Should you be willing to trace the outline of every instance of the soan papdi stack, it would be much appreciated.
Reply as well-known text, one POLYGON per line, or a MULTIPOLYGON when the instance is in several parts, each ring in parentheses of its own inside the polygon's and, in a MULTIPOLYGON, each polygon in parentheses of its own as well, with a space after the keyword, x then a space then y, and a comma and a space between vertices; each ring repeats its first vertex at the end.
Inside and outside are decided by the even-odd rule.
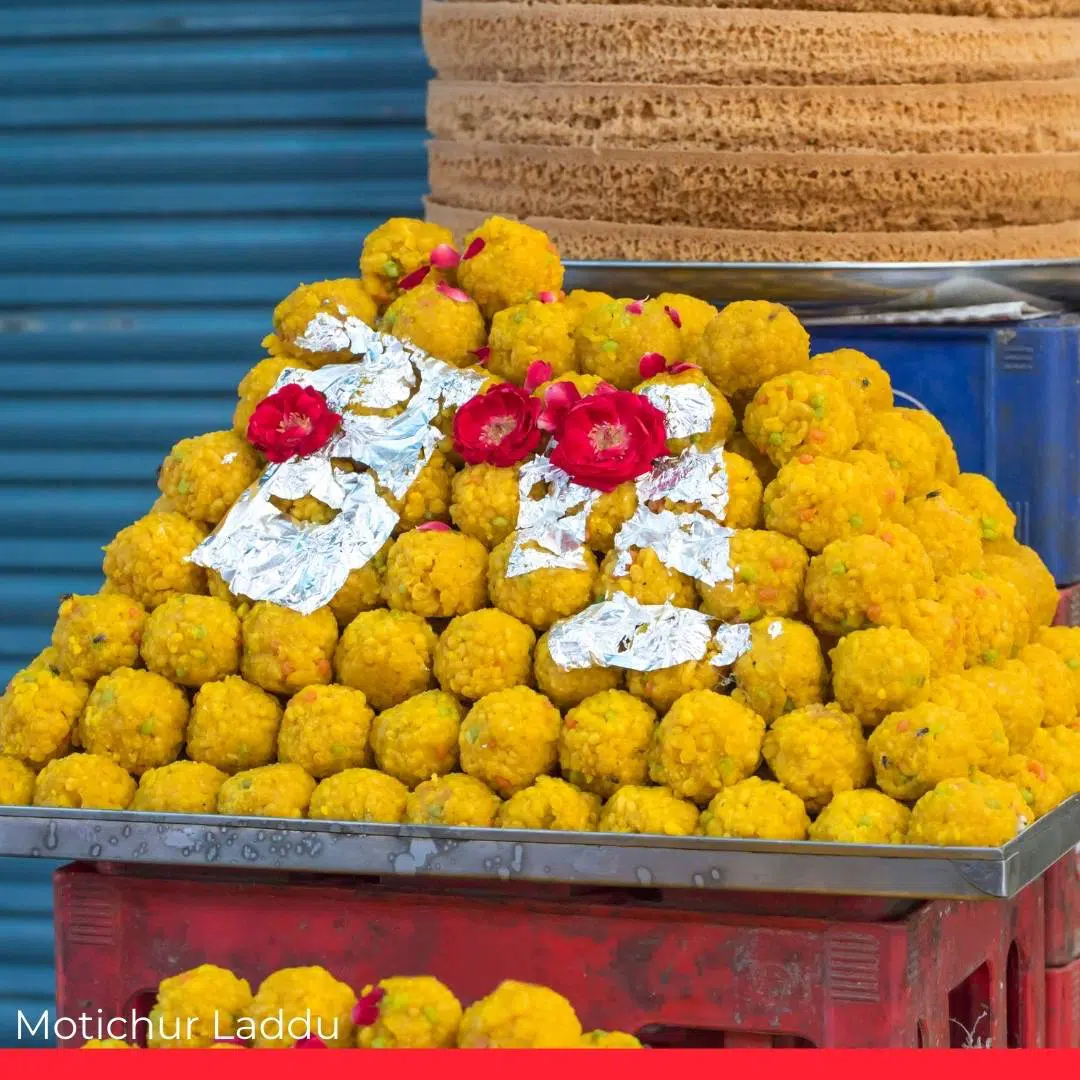
POLYGON ((438 77, 429 88, 431 218, 463 234, 492 212, 516 216, 548 231, 568 258, 782 261, 863 260, 903 261, 1066 257, 1080 255, 1080 6, 1073 0, 665 0, 629 4, 613 0, 424 0, 424 39, 438 77))
POLYGON ((762 301, 716 308, 687 294, 639 300, 563 290, 563 266, 549 238, 526 225, 492 217, 456 251, 445 228, 397 218, 369 235, 359 278, 303 284, 276 308, 266 357, 242 380, 232 428, 180 441, 159 471, 160 501, 106 545, 101 592, 62 600, 50 647, 13 678, 0 700, 0 804, 465 826, 876 843, 1001 844, 1080 787, 1080 629, 1051 627, 1058 593, 1038 555, 1014 540, 1015 517, 990 480, 961 472, 948 434, 929 413, 895 407, 888 374, 871 358, 852 349, 811 357, 808 334, 789 309, 762 301))

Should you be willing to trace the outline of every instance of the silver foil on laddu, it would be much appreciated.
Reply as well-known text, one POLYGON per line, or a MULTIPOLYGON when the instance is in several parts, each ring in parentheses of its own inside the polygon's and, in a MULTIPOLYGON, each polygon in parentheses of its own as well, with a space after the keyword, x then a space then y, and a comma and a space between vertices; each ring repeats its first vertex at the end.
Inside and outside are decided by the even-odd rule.
POLYGON ((286 369, 275 384, 275 391, 292 382, 321 390, 331 408, 343 416, 341 431, 314 455, 272 465, 230 510, 215 532, 193 552, 190 560, 219 574, 234 594, 271 602, 307 614, 327 604, 341 588, 350 572, 367 564, 389 538, 399 518, 376 486, 400 499, 443 438, 434 424, 442 412, 474 396, 485 377, 453 368, 362 324, 353 329, 350 347, 359 354, 355 363, 329 365, 318 370, 286 369), (270 501, 272 497, 293 501, 309 495, 340 512, 326 525, 295 522, 270 501), (384 409, 405 403, 405 409, 395 417, 360 416, 348 411, 350 405, 384 409), (334 465, 332 459, 348 460, 372 471, 349 472, 334 465))
POLYGON ((692 661, 701 661, 711 654, 710 663, 718 667, 730 667, 750 646, 750 627, 745 624, 717 624, 717 620, 696 610, 668 604, 644 605, 626 594, 617 593, 610 599, 592 605, 576 615, 555 624, 548 633, 548 649, 553 662, 565 670, 606 667, 645 672, 659 670, 692 661))
POLYGON ((514 577, 544 568, 586 569, 588 565, 585 554, 586 527, 588 516, 599 494, 596 490, 574 483, 566 472, 555 466, 545 457, 539 457, 521 464, 519 472, 519 509, 516 527, 516 538, 507 563, 506 577, 514 577), (537 497, 535 489, 539 487, 542 493, 537 497))
POLYGON ((721 447, 703 453, 692 446, 676 457, 662 459, 651 472, 636 481, 637 505, 635 512, 616 534, 614 544, 617 557, 614 569, 615 576, 629 575, 634 549, 652 548, 663 565, 710 586, 733 579, 729 548, 734 531, 720 523, 728 504, 728 480, 721 447), (662 506, 656 510, 650 505, 664 500, 693 504, 695 509, 674 511, 662 506))
POLYGON ((367 335, 373 332, 360 318, 349 314, 340 305, 338 313, 323 310, 316 313, 294 342, 296 347, 310 353, 334 353, 347 351, 357 354, 362 353, 367 335))
POLYGON ((638 392, 665 414, 665 428, 668 439, 685 438, 708 431, 712 425, 715 413, 714 403, 706 387, 693 383, 666 384, 654 383, 642 387, 638 392))

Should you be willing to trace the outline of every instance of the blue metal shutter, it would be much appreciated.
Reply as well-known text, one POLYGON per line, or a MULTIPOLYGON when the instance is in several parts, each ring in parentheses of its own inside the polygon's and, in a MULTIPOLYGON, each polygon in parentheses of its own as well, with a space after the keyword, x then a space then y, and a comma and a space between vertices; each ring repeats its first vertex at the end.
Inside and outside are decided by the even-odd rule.
MULTIPOLYGON (((426 182, 423 143, 424 88, 428 73, 418 35, 419 0, 75 0, 53 6, 0 1, 0 587, 0 685, 47 642, 59 594, 99 589, 101 546, 154 501, 154 470, 177 438, 229 426, 235 384, 258 358, 272 306, 298 282, 354 274, 364 233, 390 215, 419 215, 426 182)), ((46 866, 0 862, 0 1044, 13 1041, 15 1008, 43 1008, 51 999, 51 944, 46 866)))

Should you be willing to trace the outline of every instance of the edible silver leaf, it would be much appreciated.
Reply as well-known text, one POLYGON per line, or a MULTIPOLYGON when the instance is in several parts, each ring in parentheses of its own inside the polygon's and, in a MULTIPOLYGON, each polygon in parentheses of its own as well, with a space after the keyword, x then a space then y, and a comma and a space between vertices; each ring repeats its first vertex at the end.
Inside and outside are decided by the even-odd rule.
POLYGON ((295 346, 305 351, 313 353, 329 353, 347 351, 358 353, 363 352, 367 338, 373 331, 359 318, 344 313, 339 305, 339 314, 321 310, 311 319, 303 331, 295 340, 295 346))
POLYGON ((638 392, 665 414, 665 428, 668 439, 686 438, 709 430, 713 422, 715 411, 714 403, 706 387, 693 383, 666 384, 654 383, 642 387, 638 392))
POLYGON ((545 457, 539 457, 521 464, 519 472, 519 509, 516 527, 516 539, 507 563, 506 577, 516 577, 543 568, 585 569, 588 565, 585 556, 585 535, 588 516, 599 494, 596 490, 574 483, 563 470, 555 466, 545 457), (533 488, 543 484, 544 494, 539 498, 533 497, 533 488))
POLYGON ((339 592, 350 572, 367 564, 390 536, 399 517, 378 494, 372 477, 365 473, 346 473, 334 468, 326 457, 271 465, 256 484, 239 499, 216 531, 190 555, 192 563, 217 571, 233 594, 268 601, 307 615, 326 605, 339 592), (286 499, 311 494, 340 510, 332 522, 321 526, 293 521, 269 500, 274 493, 286 499))
POLYGON ((715 667, 728 667, 750 648, 751 637, 749 624, 717 624, 717 620, 698 611, 669 604, 644 605, 626 594, 617 593, 611 599, 592 605, 576 615, 555 624, 548 633, 548 649, 553 662, 565 670, 606 667, 645 672, 659 670, 687 662, 702 660, 714 649, 710 662, 715 667))

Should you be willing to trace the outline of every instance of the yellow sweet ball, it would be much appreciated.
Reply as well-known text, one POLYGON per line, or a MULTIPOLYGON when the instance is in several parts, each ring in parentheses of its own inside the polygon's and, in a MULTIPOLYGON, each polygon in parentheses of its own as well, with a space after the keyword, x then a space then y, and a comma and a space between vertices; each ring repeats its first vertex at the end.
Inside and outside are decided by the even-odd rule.
MULTIPOLYGON (((576 371, 568 371, 568 372, 539 384, 532 392, 532 396, 543 401, 549 389, 556 384, 565 383, 573 386, 582 398, 596 392, 599 387, 607 385, 603 379, 596 375, 586 374, 576 371)), ((610 302, 612 298, 608 297, 604 302, 610 302)))
POLYGON ((480 780, 502 797, 508 797, 532 784, 538 776, 551 772, 555 766, 561 719, 559 712, 545 696, 523 685, 488 693, 474 704, 462 722, 459 735, 459 758, 463 772, 480 780))
POLYGON ((492 828, 501 800, 481 781, 469 775, 454 773, 428 779, 418 785, 409 795, 406 802, 405 823, 410 824, 492 828))
POLYGON ((408 612, 377 609, 359 614, 343 631, 334 656, 334 668, 339 682, 364 692, 369 704, 376 710, 385 710, 427 690, 431 684, 433 658, 437 639, 435 633, 422 617, 408 612))
POLYGON ((1031 742, 1025 752, 1048 769, 1061 780, 1068 795, 1080 793, 1080 731, 1070 727, 1058 726, 1050 728, 1041 728, 1036 731, 1031 742))
POLYGON ((816 354, 811 359, 807 369, 813 374, 837 379, 844 387, 860 428, 874 411, 891 409, 893 405, 893 395, 890 377, 879 363, 861 351, 849 348, 842 348, 825 353, 816 354))
POLYGON ((334 774, 319 782, 311 798, 307 817, 316 820, 360 821, 390 823, 401 823, 404 818, 408 789, 399 781, 388 774, 367 768, 351 768, 334 774))
POLYGON ((811 824, 808 831, 810 841, 875 844, 903 844, 906 840, 911 812, 905 805, 874 789, 865 788, 838 792, 811 824))
POLYGON ((514 794, 500 806, 495 822, 501 828, 591 832, 596 830, 601 806, 600 796, 580 790, 565 780, 541 775, 530 785, 514 794))
POLYGON ((138 602, 122 594, 100 594, 87 596, 72 595, 65 598, 60 606, 50 642, 56 650, 56 662, 61 672, 74 679, 90 682, 120 667, 131 667, 138 662, 140 645, 146 620, 146 611, 138 602))
POLYGON ((1075 696, 1080 707, 1080 627, 1063 626, 1041 627, 1035 634, 1034 643, 1051 649, 1063 660, 1069 673, 1075 696))
POLYGON ((427 618, 446 618, 483 608, 487 601, 487 584, 488 552, 479 541, 454 531, 415 529, 400 536, 392 546, 388 555, 384 591, 385 599, 392 610, 409 612, 427 618))
POLYGON ((973 520, 958 507, 955 500, 948 497, 946 487, 932 489, 927 494, 913 498, 905 504, 902 521, 918 538, 931 561, 936 576, 945 576, 977 570, 984 560, 980 533, 973 520))
POLYGON ((307 615, 266 602, 258 602, 242 619, 243 644, 241 673, 246 680, 272 693, 288 695, 310 685, 330 683, 332 674, 331 663, 338 640, 337 622, 329 608, 321 608, 307 615))
POLYGON ((964 625, 951 605, 928 597, 920 597, 901 604, 899 612, 899 625, 910 633, 930 653, 932 674, 941 674, 963 670, 965 658, 965 640, 964 625))
POLYGON ((803 799, 810 810, 821 810, 837 793, 865 787, 872 779, 872 767, 860 721, 834 704, 816 704, 784 714, 774 722, 765 736, 761 751, 773 774, 780 783, 803 799))
POLYGON ((479 304, 486 318, 492 319, 497 312, 507 307, 541 297, 545 293, 558 293, 562 287, 564 272, 557 248, 543 232, 522 223, 493 215, 479 227, 466 235, 463 246, 463 259, 457 269, 457 281, 479 304))
POLYGON ((209 595, 228 603, 241 617, 247 613, 255 603, 251 598, 237 595, 232 592, 230 587, 216 571, 208 570, 206 576, 209 595))
POLYGON ((453 244, 453 233, 445 227, 417 219, 398 217, 388 220, 367 234, 358 263, 364 288, 380 307, 385 307, 399 294, 401 281, 423 267, 430 265, 431 253, 436 247, 453 244))
POLYGON ((644 783, 647 773, 649 751, 656 723, 656 714, 652 708, 627 692, 613 689, 591 695, 566 713, 558 743, 559 765, 564 778, 580 788, 608 799, 623 785, 638 785, 644 783))
POLYGON ((1049 626, 1054 620, 1060 600, 1060 595, 1053 576, 1035 551, 1023 545, 1015 545, 1003 554, 992 552, 985 556, 983 565, 987 574, 1011 582, 1020 593, 1025 602, 1032 626, 1037 628, 1049 626))
POLYGON ((443 690, 474 701, 494 692, 532 683, 532 653, 536 638, 532 628, 498 609, 484 609, 455 617, 440 636, 434 653, 434 673, 443 690))
POLYGON ((808 333, 793 313, 782 305, 764 301, 737 301, 724 307, 703 331, 698 347, 686 356, 688 360, 701 366, 712 382, 727 396, 753 390, 768 379, 807 367, 810 354, 808 333))
POLYGON ((657 302, 663 307, 679 331, 682 344, 682 355, 687 356, 698 347, 707 327, 718 314, 717 308, 705 301, 687 294, 663 292, 656 297, 657 302))
POLYGON ((339 629, 343 630, 362 612, 369 611, 381 606, 386 562, 390 546, 388 541, 373 558, 362 567, 351 571, 343 585, 327 605, 337 620, 339 629))
POLYGON ((289 1048, 300 1038, 311 1035, 320 1038, 329 1048, 344 1048, 352 1045, 355 1034, 352 1012, 356 1004, 356 994, 347 984, 336 979, 324 967, 313 966, 279 969, 263 980, 237 1029, 242 1036, 249 1032, 255 1049, 289 1048))
POLYGON ((124 594, 138 601, 149 611, 177 594, 203 594, 207 591, 205 571, 187 558, 207 536, 203 526, 177 513, 150 513, 119 532, 106 547, 103 568, 109 592, 124 594))
POLYGON ((620 592, 632 597, 642 604, 655 605, 670 603, 680 607, 696 608, 698 599, 694 579, 665 565, 652 548, 634 548, 627 553, 626 566, 622 565, 624 557, 621 551, 611 551, 603 561, 595 588, 596 599, 608 599, 620 592))
POLYGON ((574 1048, 579 1045, 582 1035, 581 1025, 569 1001, 549 988, 507 979, 491 993, 467 1008, 462 1016, 457 1041, 458 1048, 574 1048))
POLYGON ((465 710, 456 697, 442 691, 428 691, 411 697, 379 713, 372 726, 371 743, 376 763, 380 769, 410 788, 431 777, 451 773, 458 765, 458 737, 465 710))
POLYGON ((963 777, 944 780, 919 799, 912 811, 907 843, 950 846, 1000 847, 1018 835, 1033 819, 1033 815, 1014 784, 976 772, 971 778, 963 777))
POLYGON ((876 452, 884 456, 908 498, 919 496, 933 489, 935 484, 937 455, 932 441, 919 424, 899 410, 891 409, 873 413, 867 420, 860 434, 860 448, 876 452))
POLYGON ((603 691, 619 688, 622 682, 622 673, 618 668, 594 667, 568 669, 559 667, 552 658, 548 646, 549 633, 545 633, 540 638, 535 649, 534 672, 537 687, 561 710, 567 710, 581 703, 585 698, 603 691))
POLYGON ((123 1040, 117 1039, 90 1039, 83 1043, 80 1050, 114 1050, 137 1049, 138 1047, 123 1040))
POLYGON ((878 787, 887 794, 901 801, 911 801, 919 798, 943 780, 966 775, 981 762, 982 756, 977 739, 965 714, 950 706, 925 702, 889 715, 870 734, 868 744, 878 787))
POLYGON ((209 596, 192 596, 183 595, 171 598, 155 608, 146 621, 140 651, 147 668, 181 685, 196 687, 235 673, 240 666, 241 634, 241 619, 226 601, 209 596))
POLYGON ((732 670, 736 687, 732 695, 733 699, 748 707, 770 723, 784 713, 823 701, 828 684, 828 673, 818 638, 808 626, 794 620, 767 618, 752 623, 750 649, 739 657, 732 670))
POLYGON ((575 350, 573 335, 576 323, 573 312, 560 303, 531 300, 499 311, 492 320, 489 340, 490 354, 486 367, 497 375, 518 385, 524 384, 529 367, 536 361, 543 361, 549 365, 555 378, 576 369, 575 350))
POLYGON ((588 312, 604 304, 613 302, 614 298, 606 293, 598 291, 575 289, 567 294, 563 303, 571 315, 572 321, 575 327, 588 312))
POLYGON ((237 773, 227 779, 220 789, 218 799, 218 813, 231 816, 251 816, 296 819, 305 817, 316 783, 298 764, 272 764, 237 773))
POLYGON ((249 984, 227 969, 209 963, 164 979, 158 987, 156 1002, 149 1013, 148 1049, 189 1049, 208 1048, 221 1039, 234 1037, 239 1018, 245 1014, 252 1004, 252 996, 249 984))
POLYGON ((935 476, 937 481, 943 484, 955 485, 960 474, 959 465, 952 439, 937 417, 925 409, 917 408, 897 408, 895 411, 918 426, 930 440, 935 452, 935 476))
POLYGON ((637 497, 634 482, 629 481, 619 485, 610 492, 598 492, 586 519, 586 544, 593 551, 603 553, 610 552, 614 545, 614 538, 621 528, 633 515, 637 507, 637 497))
POLYGON ((974 574, 950 575, 939 580, 939 597, 953 608, 964 627, 965 665, 970 666, 981 664, 1000 666, 1016 654, 1030 636, 1030 623, 1022 597, 1009 581, 980 573, 974 574))
POLYGON ((1025 750, 1037 729, 1041 726, 1045 713, 1045 705, 1039 691, 1039 685, 1025 665, 1019 660, 1009 660, 1000 668, 981 666, 967 670, 962 676, 978 687, 1002 722, 1010 751, 1016 753, 1025 750))
POLYGON ((838 457, 853 449, 859 436, 855 415, 842 382, 827 376, 817 376, 804 371, 796 371, 769 379, 758 388, 743 414, 742 429, 752 444, 778 467, 795 457, 807 455, 838 457))
POLYGON ((450 512, 452 484, 455 473, 453 465, 441 450, 436 449, 402 497, 398 498, 385 488, 380 489, 380 495, 398 515, 399 519, 394 528, 394 535, 398 536, 428 522, 448 522, 450 512))
POLYGON ((1076 726, 1077 710, 1075 692, 1069 668, 1057 653, 1043 645, 1032 644, 1026 646, 1019 651, 1017 658, 1031 676, 1042 699, 1045 709, 1042 723, 1044 727, 1065 726, 1076 726))
POLYGON ((240 438, 245 440, 250 419, 257 405, 272 392, 275 385, 282 374, 286 369, 310 370, 309 366, 301 360, 285 356, 271 356, 259 361, 247 372, 238 385, 237 394, 238 400, 233 415, 233 432, 240 438))
POLYGON ((133 810, 154 813, 211 814, 216 813, 218 794, 228 775, 210 765, 194 761, 177 761, 164 766, 147 770, 141 777, 132 805, 133 810))
POLYGON ((764 485, 753 463, 743 455, 724 450, 723 460, 728 482, 728 497, 727 506, 722 520, 724 524, 733 529, 755 529, 760 526, 762 519, 764 485))
POLYGON ((793 538, 809 551, 819 552, 832 541, 877 530, 882 520, 882 513, 877 494, 863 471, 857 465, 830 458, 800 455, 786 462, 764 492, 763 507, 765 524, 768 529, 793 538))
POLYGON ((135 781, 124 769, 109 758, 89 753, 75 753, 48 762, 36 777, 33 794, 33 806, 79 809, 125 810, 130 806, 136 790, 135 781))
POLYGON ((378 325, 381 332, 414 345, 422 351, 457 368, 467 367, 475 363, 477 351, 484 346, 487 336, 484 318, 479 307, 467 293, 459 289, 449 287, 442 281, 431 282, 430 278, 423 283, 398 295, 382 315, 378 325))
POLYGON ((832 542, 811 560, 807 571, 804 598, 807 611, 814 626, 821 633, 837 636, 877 625, 897 625, 902 605, 917 598, 917 593, 903 562, 894 549, 876 536, 862 535, 832 542))
POLYGON ((584 568, 542 568, 511 577, 506 576, 508 564, 517 536, 513 533, 492 550, 488 564, 487 585, 491 600, 495 606, 539 631, 547 630, 558 620, 577 613, 589 605, 593 598, 594 584, 598 574, 595 558, 588 550, 581 552, 584 568))
POLYGON ((602 809, 598 825, 598 832, 633 834, 650 834, 672 836, 691 836, 697 828, 699 819, 698 809, 693 803, 679 797, 666 787, 626 785, 617 790, 607 801, 602 809))
POLYGON ((649 754, 649 777, 655 783, 666 786, 676 795, 704 805, 723 787, 732 786, 752 774, 760 764, 766 723, 759 715, 732 699, 710 690, 697 690, 683 695, 672 705, 655 730, 649 754))
POLYGON ((514 529, 519 510, 518 467, 503 468, 483 463, 475 465, 468 465, 453 477, 450 519, 462 533, 477 540, 490 550, 506 539, 514 529))
POLYGON ((667 446, 669 454, 679 454, 692 446, 704 451, 723 445, 732 435, 736 426, 736 420, 732 409, 726 398, 713 386, 700 368, 690 367, 679 371, 664 371, 634 385, 634 393, 644 396, 666 416, 667 446))
POLYGON ((889 546, 900 560, 910 583, 917 597, 933 597, 937 595, 936 582, 934 566, 920 538, 911 530, 895 520, 884 521, 875 532, 875 536, 889 546))
POLYGON ((212 766, 226 773, 233 773, 269 764, 274 761, 282 710, 277 698, 237 676, 231 676, 219 681, 204 684, 195 696, 187 731, 186 753, 190 759, 212 766))
POLYGON ((733 578, 710 586, 700 581, 697 586, 702 601, 701 610, 726 622, 752 622, 766 615, 789 616, 798 611, 805 581, 809 556, 797 541, 773 532, 746 529, 737 531, 731 539, 729 557, 733 578))
POLYGON ((273 333, 261 342, 272 354, 295 357, 315 369, 331 363, 346 363, 356 359, 339 329, 348 318, 356 319, 370 327, 375 325, 377 310, 375 302, 357 278, 340 278, 299 285, 275 307, 272 321, 273 333))
POLYGON ((1038 761, 1022 753, 1014 753, 1000 760, 986 770, 992 776, 1012 783, 1016 786, 1034 818, 1042 817, 1066 798, 1065 785, 1057 776, 1038 761))
POLYGON ((1011 539, 1014 535, 1017 519, 1015 514, 992 481, 983 475, 971 473, 960 473, 953 482, 956 488, 978 512, 978 522, 983 540, 989 542, 1011 539))
POLYGON ((17 758, 0 755, 0 805, 29 805, 32 798, 35 781, 35 774, 30 768, 17 758))
POLYGON ((843 456, 842 460, 859 468, 863 473, 880 506, 883 519, 893 520, 902 512, 904 503, 904 491, 902 481, 890 466, 888 461, 882 454, 866 449, 857 448, 843 456))
POLYGON ((90 753, 110 758, 137 777, 148 769, 168 764, 176 759, 183 745, 189 716, 189 703, 185 693, 162 676, 148 671, 120 668, 99 680, 90 695, 78 729, 81 746, 90 753))
POLYGON ((214 525, 221 521, 240 496, 258 477, 261 470, 259 458, 247 441, 231 431, 216 431, 192 438, 183 439, 172 447, 158 474, 158 487, 176 511, 194 520, 214 525))
POLYGON ((83 712, 89 693, 87 684, 64 676, 54 667, 45 664, 24 669, 13 676, 0 699, 0 754, 19 759, 36 768, 68 752, 77 723, 83 712))
POLYGON ((627 671, 626 687, 629 692, 647 702, 660 714, 666 713, 680 697, 692 691, 712 691, 717 689, 724 677, 721 669, 713 665, 709 657, 698 661, 688 661, 670 667, 648 671, 627 671))
POLYGON ((679 331, 658 300, 638 301, 622 298, 594 308, 585 315, 576 328, 574 337, 576 358, 581 371, 598 377, 620 390, 631 390, 641 381, 640 360, 645 354, 655 353, 672 362, 682 359, 682 342, 679 331))
POLYGON ((582 1037, 580 1048, 585 1049, 616 1049, 623 1050, 644 1048, 643 1044, 632 1034, 616 1031, 596 1030, 585 1033, 582 1037))
POLYGON ((308 687, 294 695, 286 705, 278 734, 278 758, 280 762, 298 764, 317 780, 341 771, 366 765, 369 755, 368 740, 373 714, 362 691, 338 685, 308 687))
POLYGON ((931 671, 931 656, 926 647, 918 642, 909 631, 896 627, 878 627, 852 633, 842 638, 830 653, 833 693, 841 708, 854 715, 867 727, 875 727, 887 714, 911 707, 925 698, 931 671))
POLYGON ((432 976, 397 976, 379 980, 377 984, 364 987, 360 995, 361 1005, 371 1001, 375 1020, 356 1029, 356 1045, 360 1048, 378 1049, 389 1048, 423 1049, 448 1048, 455 1046, 463 1008, 448 987, 432 976))
POLYGON ((776 782, 763 780, 755 776, 750 777, 720 791, 701 814, 699 832, 704 836, 775 840, 805 840, 810 823, 803 800, 776 782))
POLYGON ((965 715, 979 749, 979 757, 975 764, 985 769, 994 761, 999 760, 1009 753, 1009 743, 1003 722, 993 706, 993 698, 983 690, 979 684, 958 674, 946 674, 934 678, 928 686, 927 701, 953 707, 965 715))

